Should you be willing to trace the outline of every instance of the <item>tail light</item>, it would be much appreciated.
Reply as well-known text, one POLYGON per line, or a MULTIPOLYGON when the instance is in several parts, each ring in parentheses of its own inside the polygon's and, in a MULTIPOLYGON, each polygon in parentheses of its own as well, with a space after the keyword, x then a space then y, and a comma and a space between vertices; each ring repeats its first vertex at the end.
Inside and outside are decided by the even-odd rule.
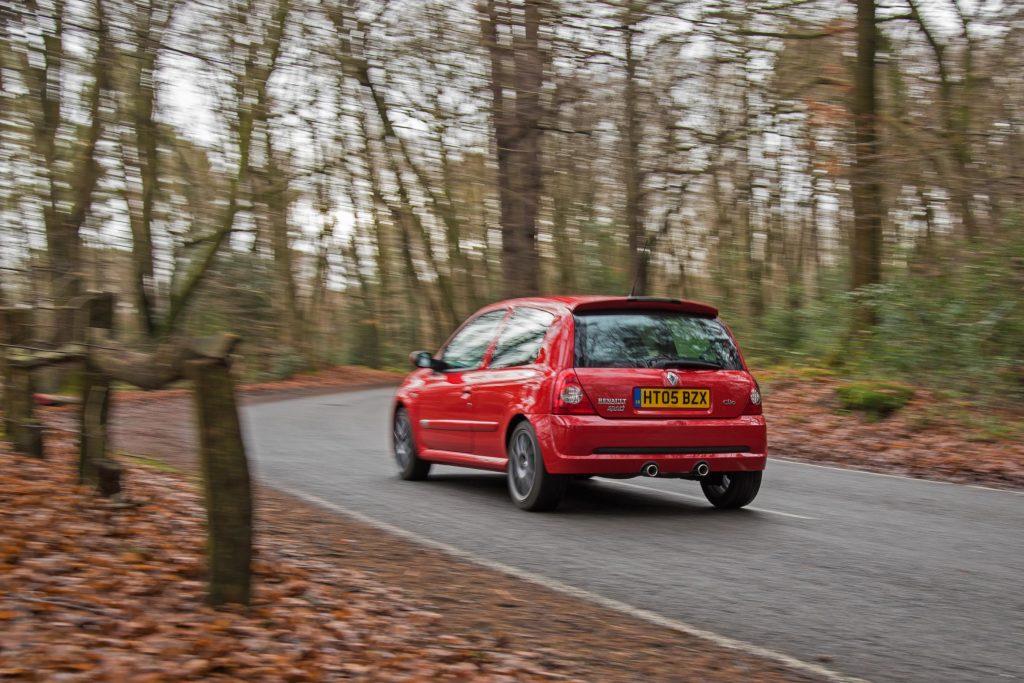
POLYGON ((763 415, 762 397, 759 385, 755 379, 751 378, 753 381, 753 385, 750 390, 749 399, 746 407, 742 414, 746 415, 763 415))
POLYGON ((555 384, 555 393, 553 407, 553 413, 558 414, 589 415, 597 414, 594 407, 584 391, 574 370, 570 369, 564 371, 559 375, 555 384))

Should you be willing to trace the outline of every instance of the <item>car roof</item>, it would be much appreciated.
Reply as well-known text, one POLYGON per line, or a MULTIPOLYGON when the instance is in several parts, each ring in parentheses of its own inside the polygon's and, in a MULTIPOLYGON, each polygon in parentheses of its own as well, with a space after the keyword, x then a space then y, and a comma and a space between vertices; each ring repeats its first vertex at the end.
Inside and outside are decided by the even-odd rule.
POLYGON ((573 311, 593 311, 615 309, 678 311, 704 317, 717 318, 718 309, 710 305, 690 300, 654 297, 638 297, 598 295, 553 295, 510 299, 496 303, 486 308, 498 308, 510 306, 523 306, 573 311))

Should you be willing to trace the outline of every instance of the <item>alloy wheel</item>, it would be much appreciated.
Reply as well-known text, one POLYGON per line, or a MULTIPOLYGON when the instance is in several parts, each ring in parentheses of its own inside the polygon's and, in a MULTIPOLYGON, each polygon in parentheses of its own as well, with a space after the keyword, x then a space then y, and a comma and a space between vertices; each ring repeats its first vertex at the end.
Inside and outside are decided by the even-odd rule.
POLYGON ((724 496, 729 489, 731 482, 731 480, 728 474, 721 474, 717 480, 706 484, 707 488, 714 492, 715 495, 724 496))
POLYGON ((412 447, 411 427, 408 416, 404 411, 396 413, 393 432, 394 453, 399 466, 403 468, 408 466, 412 453, 413 445, 412 447))
POLYGON ((526 432, 516 434, 511 450, 512 484, 515 494, 521 499, 525 499, 530 494, 534 484, 536 465, 536 455, 533 443, 526 432))

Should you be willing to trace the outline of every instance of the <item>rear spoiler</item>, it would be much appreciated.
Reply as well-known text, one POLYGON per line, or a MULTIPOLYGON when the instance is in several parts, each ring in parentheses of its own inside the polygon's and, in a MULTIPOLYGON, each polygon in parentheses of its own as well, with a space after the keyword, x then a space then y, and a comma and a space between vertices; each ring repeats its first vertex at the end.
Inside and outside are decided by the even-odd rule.
POLYGON ((718 309, 712 306, 698 302, 681 299, 653 297, 631 296, 633 297, 612 297, 579 303, 572 310, 580 312, 607 310, 656 310, 680 312, 710 318, 717 318, 719 313, 718 309))

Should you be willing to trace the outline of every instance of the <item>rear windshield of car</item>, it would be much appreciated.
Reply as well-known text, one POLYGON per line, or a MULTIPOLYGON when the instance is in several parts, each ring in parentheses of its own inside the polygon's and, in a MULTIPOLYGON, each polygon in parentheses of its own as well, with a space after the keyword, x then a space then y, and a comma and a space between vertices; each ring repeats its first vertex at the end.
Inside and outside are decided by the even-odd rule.
POLYGON ((598 368, 639 368, 658 367, 743 369, 739 354, 726 328, 717 320, 669 311, 603 311, 575 314, 575 366, 598 368))

